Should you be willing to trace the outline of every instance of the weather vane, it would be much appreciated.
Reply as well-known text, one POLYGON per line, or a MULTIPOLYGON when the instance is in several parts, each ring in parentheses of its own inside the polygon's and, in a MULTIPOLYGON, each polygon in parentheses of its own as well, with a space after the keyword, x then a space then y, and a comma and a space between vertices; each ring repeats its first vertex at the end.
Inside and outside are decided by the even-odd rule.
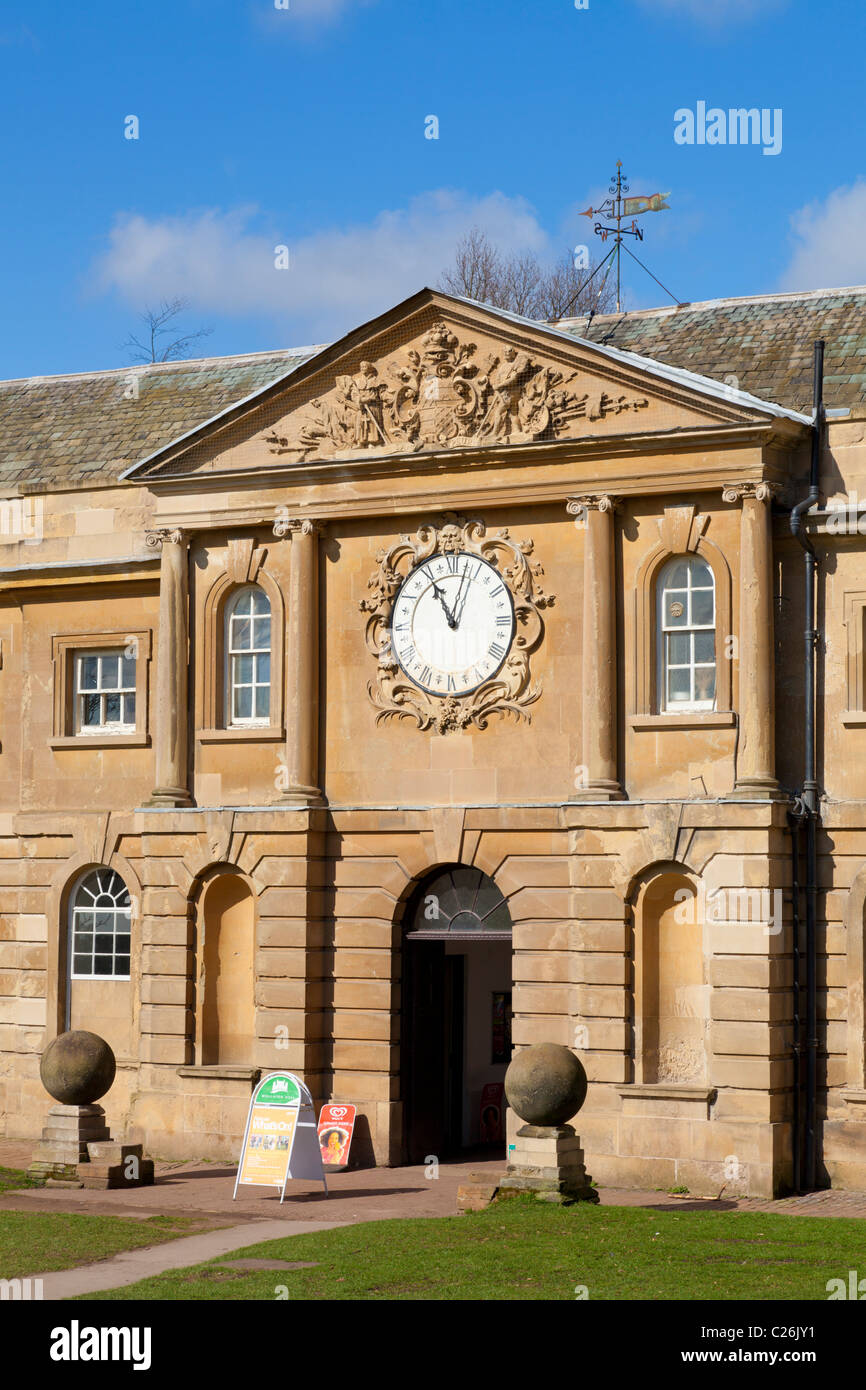
POLYGON ((665 200, 670 196, 670 192, 630 197, 624 196, 630 192, 630 185, 623 180, 622 161, 617 161, 617 172, 612 178, 609 190, 611 196, 596 208, 589 207, 581 215, 591 218, 606 218, 617 225, 608 225, 600 220, 595 223, 593 230, 605 242, 612 233, 615 239, 614 246, 597 268, 593 275, 614 255, 616 262, 616 310, 621 313, 621 253, 623 248, 637 263, 676 303, 680 302, 623 243, 623 237, 632 236, 641 242, 645 234, 635 219, 645 213, 669 210, 669 205, 665 200), (624 227, 622 222, 631 218, 631 227, 624 227))

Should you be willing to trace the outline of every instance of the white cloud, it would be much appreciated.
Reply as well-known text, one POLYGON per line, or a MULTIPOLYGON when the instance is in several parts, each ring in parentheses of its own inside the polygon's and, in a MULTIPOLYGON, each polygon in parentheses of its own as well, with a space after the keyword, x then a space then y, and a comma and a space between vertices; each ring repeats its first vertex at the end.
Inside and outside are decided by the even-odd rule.
MULTIPOLYGON (((322 20, 332 19, 352 5, 357 4, 359 0, 289 0, 288 10, 297 16, 322 20)), ((371 3, 371 0, 361 0, 361 3, 371 3)))
POLYGON ((253 12, 254 23, 270 35, 277 34, 290 36, 298 33, 297 21, 301 21, 302 31, 308 32, 317 26, 324 27, 352 11, 376 4, 378 0, 284 0, 279 9, 273 0, 256 0, 253 12))
POLYGON ((385 310, 425 285, 435 285, 452 259, 457 241, 471 228, 478 225, 504 250, 531 250, 545 257, 555 252, 528 201, 496 192, 479 199, 451 190, 436 190, 417 196, 403 209, 383 211, 370 223, 325 229, 297 239, 264 225, 256 207, 200 211, 177 217, 148 218, 138 214, 119 214, 109 234, 107 248, 91 268, 90 286, 98 292, 113 292, 138 309, 178 295, 200 311, 231 316, 264 316, 318 341, 344 331, 385 310), (289 248, 290 269, 275 269, 275 248, 282 244, 289 248))
POLYGON ((854 285, 866 283, 866 243, 862 231, 866 216, 866 179, 861 178, 853 186, 836 188, 824 201, 815 201, 799 209, 791 218, 794 247, 790 260, 780 280, 779 289, 803 290, 854 285))
POLYGON ((787 7, 789 0, 637 0, 643 8, 671 16, 697 20, 707 25, 717 27, 746 20, 759 18, 767 14, 778 12, 787 7))

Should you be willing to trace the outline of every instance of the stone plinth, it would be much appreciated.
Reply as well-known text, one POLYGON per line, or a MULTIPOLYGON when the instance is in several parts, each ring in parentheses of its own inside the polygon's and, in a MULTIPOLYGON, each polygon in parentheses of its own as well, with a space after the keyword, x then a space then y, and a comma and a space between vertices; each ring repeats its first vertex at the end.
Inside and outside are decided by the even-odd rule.
POLYGON ((498 1193, 503 1174, 490 1174, 470 1173, 458 1189, 457 1206, 458 1211, 481 1211, 491 1205, 498 1193))
POLYGON ((113 1141, 98 1141, 88 1144, 88 1162, 79 1166, 78 1175, 85 1189, 132 1188, 154 1184, 154 1162, 144 1157, 142 1144, 125 1144, 113 1141))
POLYGON ((106 1123, 103 1108, 98 1105, 75 1106, 58 1104, 52 1107, 28 1171, 31 1176, 44 1179, 48 1185, 71 1185, 88 1188, 128 1188, 150 1185, 154 1182, 154 1166, 152 1160, 144 1158, 142 1145, 115 1142, 106 1123))
POLYGON ((506 1174, 500 1183, 500 1192, 519 1191, 533 1192, 541 1200, 564 1203, 579 1200, 598 1202, 598 1193, 591 1185, 591 1177, 586 1173, 583 1149, 579 1138, 571 1125, 552 1127, 525 1125, 517 1132, 517 1142, 510 1153, 506 1174))
POLYGON ((32 1176, 72 1182, 78 1177, 77 1164, 89 1162, 88 1143, 106 1141, 111 1139, 103 1108, 97 1104, 75 1105, 56 1104, 51 1109, 28 1171, 32 1176))

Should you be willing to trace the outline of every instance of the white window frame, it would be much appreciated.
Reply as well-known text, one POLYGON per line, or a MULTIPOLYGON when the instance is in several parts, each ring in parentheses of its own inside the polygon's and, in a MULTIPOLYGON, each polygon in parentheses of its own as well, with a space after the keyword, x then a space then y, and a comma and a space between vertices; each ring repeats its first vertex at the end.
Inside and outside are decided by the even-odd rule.
MULTIPOLYGON (((70 899, 68 956, 70 980, 111 981, 129 981, 131 977, 131 948, 132 902, 127 885, 117 872, 103 865, 86 872, 77 883, 70 899), (98 934, 112 936, 111 960, 114 967, 118 954, 130 957, 130 966, 126 973, 81 973, 75 969, 75 956, 83 953, 76 951, 76 938, 77 922, 88 914, 97 912, 111 915, 113 919, 112 927, 98 934), (116 945, 119 936, 130 937, 130 952, 117 953, 116 945), (91 903, 78 901, 84 892, 91 893, 91 903), (111 899, 110 903, 97 904, 100 897, 111 899), (118 930, 119 923, 125 919, 126 930, 118 930), (90 885, 95 878, 97 885, 90 885)), ((92 964, 96 954, 105 955, 109 953, 95 951, 96 925, 94 920, 92 934, 93 946, 89 953, 92 964)))
MULTIPOLYGON (((269 728, 271 723, 273 660, 273 642, 272 638, 273 610, 269 596, 260 585, 247 585, 231 596, 225 611, 224 646, 225 650, 224 681, 226 716, 225 723, 227 728, 269 728), (250 620, 252 641, 254 615, 251 607, 248 613, 238 615, 237 610, 242 601, 249 599, 254 595, 260 595, 267 606, 267 616, 269 620, 269 635, 267 647, 235 648, 232 643, 233 619, 239 616, 250 620), (253 690, 252 709, 255 710, 255 691, 266 686, 268 691, 268 711, 266 715, 235 716, 235 694, 236 686, 234 671, 235 657, 250 656, 253 661, 253 682, 237 682, 237 686, 245 686, 253 690), (267 682, 257 681, 258 659, 266 654, 269 659, 269 676, 267 682)), ((259 613, 258 618, 266 616, 259 613)))
POLYGON ((79 737, 100 736, 107 734, 134 734, 137 727, 138 692, 137 687, 137 656, 128 656, 125 647, 101 648, 76 650, 74 654, 73 679, 73 733, 79 737), (86 698, 96 696, 100 698, 101 714, 104 710, 104 702, 109 695, 120 695, 122 713, 126 706, 125 697, 132 696, 135 703, 136 713, 131 722, 120 720, 105 720, 97 725, 83 723, 82 706, 86 698), (103 662, 107 657, 119 659, 119 685, 105 687, 102 683, 103 662), (81 684, 84 662, 89 659, 97 660, 97 687, 86 691, 81 684), (133 662, 132 684, 123 684, 123 664, 125 659, 133 662))
POLYGON ((689 555, 676 555, 665 565, 657 581, 657 595, 656 616, 658 648, 658 670, 659 712, 666 714, 712 711, 716 710, 718 676, 716 646, 717 605, 715 579, 712 568, 703 558, 689 555), (688 670, 691 698, 682 700, 669 699, 669 672, 673 669, 688 670), (712 596, 712 622, 703 624, 694 623, 692 615, 692 595, 696 592, 710 592, 712 596), (668 624, 665 619, 665 596, 672 593, 682 595, 685 601, 685 622, 680 625, 668 624), (696 670, 712 668, 714 694, 712 699, 694 699, 696 670), (689 661, 670 663, 668 659, 669 638, 676 635, 689 637, 689 661), (697 634, 713 634, 713 661, 696 661, 694 657, 694 639, 697 634), (668 576, 679 564, 687 567, 686 585, 673 587, 668 582, 668 576), (696 570, 707 577, 708 583, 695 584, 693 580, 696 570))

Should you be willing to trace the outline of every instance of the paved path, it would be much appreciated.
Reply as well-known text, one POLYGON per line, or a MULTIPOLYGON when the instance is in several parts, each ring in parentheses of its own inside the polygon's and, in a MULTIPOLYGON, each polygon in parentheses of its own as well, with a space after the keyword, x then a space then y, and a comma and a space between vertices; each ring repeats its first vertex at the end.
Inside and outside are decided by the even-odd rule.
MULTIPOLYGON (((43 1296, 45 1300, 62 1300, 126 1286, 163 1272, 198 1264, 252 1244, 284 1237, 287 1233, 286 1223, 277 1220, 251 1222, 172 1241, 156 1246, 122 1253, 102 1261, 68 1270, 32 1276, 43 1280, 43 1296)), ((337 1221, 296 1221, 290 1227, 292 1235, 335 1228, 348 1223, 337 1221)))
MULTIPOLYGON (((290 1182, 282 1207, 275 1189, 239 1187, 237 1200, 231 1200, 237 1167, 222 1163, 156 1161, 156 1184, 131 1191, 33 1188, 0 1194, 0 1210, 60 1211, 142 1218, 163 1214, 192 1218, 202 1225, 236 1225, 244 1221, 275 1219, 289 1223, 311 1220, 349 1222, 399 1218, 453 1215, 457 1212, 457 1189, 470 1172, 502 1172, 502 1161, 443 1163, 435 1171, 422 1165, 393 1168, 360 1169, 328 1176, 329 1196, 325 1196, 321 1182, 290 1182)), ((0 1139, 0 1167, 27 1168, 34 1144, 0 1139)))

